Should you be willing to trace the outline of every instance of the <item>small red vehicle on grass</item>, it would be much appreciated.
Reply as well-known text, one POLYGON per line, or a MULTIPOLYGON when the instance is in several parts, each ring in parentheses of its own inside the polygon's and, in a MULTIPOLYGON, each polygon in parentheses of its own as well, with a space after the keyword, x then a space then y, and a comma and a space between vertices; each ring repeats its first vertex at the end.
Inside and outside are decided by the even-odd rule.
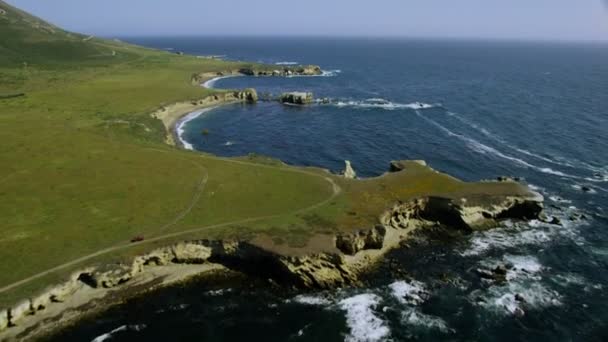
POLYGON ((132 243, 134 243, 144 241, 144 239, 145 239, 143 235, 139 235, 134 237, 129 241, 132 243))

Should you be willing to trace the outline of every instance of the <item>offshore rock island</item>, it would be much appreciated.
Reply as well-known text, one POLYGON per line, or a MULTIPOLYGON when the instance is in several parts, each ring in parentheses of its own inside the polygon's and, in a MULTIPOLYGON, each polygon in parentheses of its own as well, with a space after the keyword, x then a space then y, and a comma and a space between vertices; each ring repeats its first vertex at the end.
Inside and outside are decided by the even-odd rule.
POLYGON ((225 158, 176 148, 176 123, 189 113, 227 103, 254 103, 259 99, 255 89, 233 90, 202 89, 201 84, 215 78, 240 75, 266 77, 312 76, 323 74, 320 66, 281 66, 207 60, 79 35, 62 30, 0 1, 2 31, 13 54, 5 59, 7 75, 1 92, 26 95, 0 97, 0 112, 13 129, 2 159, 15 162, 4 178, 3 193, 27 190, 18 207, 7 209, 6 247, 1 251, 0 306, 0 341, 33 338, 135 295, 197 275, 230 270, 268 279, 285 286, 312 289, 358 286, 360 276, 413 232, 435 226, 467 232, 497 227, 502 220, 531 220, 541 217, 543 197, 513 180, 467 183, 432 169, 421 161, 392 161, 390 171, 379 177, 358 179, 349 162, 345 177, 318 168, 290 166, 271 158, 253 155, 237 158, 225 158), (68 45, 80 52, 79 60, 88 78, 69 73, 74 58, 56 52, 68 45), (7 39, 17 30, 50 42, 41 46, 7 39), (30 140, 22 120, 36 118, 42 132, 36 140, 30 140), (18 153, 39 153, 42 165, 25 165, 18 153), (34 221, 25 220, 31 207, 43 208, 34 221), (35 69, 42 76, 22 77, 25 59, 30 72, 35 69), (21 268, 12 273, 14 259, 19 259, 21 268), (23 149, 26 141, 38 152, 23 149), (54 233, 40 234, 41 225, 54 233), (56 68, 64 68, 59 79, 56 68), (46 57, 36 60, 37 53, 46 57))

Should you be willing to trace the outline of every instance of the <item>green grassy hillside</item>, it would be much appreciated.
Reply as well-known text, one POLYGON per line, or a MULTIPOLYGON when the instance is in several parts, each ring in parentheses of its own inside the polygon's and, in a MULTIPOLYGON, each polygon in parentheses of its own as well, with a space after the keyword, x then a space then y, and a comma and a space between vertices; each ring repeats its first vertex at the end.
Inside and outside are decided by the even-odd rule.
POLYGON ((79 64, 99 65, 118 58, 123 60, 136 57, 134 53, 130 52, 126 44, 98 39, 66 31, 43 20, 18 9, 0 0, 0 65, 8 66, 38 65, 43 64, 49 66, 75 62, 79 64))

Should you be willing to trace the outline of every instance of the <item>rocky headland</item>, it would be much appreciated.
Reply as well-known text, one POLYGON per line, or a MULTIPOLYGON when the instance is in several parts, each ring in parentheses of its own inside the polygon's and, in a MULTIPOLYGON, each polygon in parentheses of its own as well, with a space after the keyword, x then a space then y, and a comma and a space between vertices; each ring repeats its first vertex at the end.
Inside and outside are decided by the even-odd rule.
MULTIPOLYGON (((97 309, 119 302, 126 297, 210 271, 231 270, 266 279, 281 285, 309 289, 325 289, 358 285, 361 274, 377 263, 382 256, 408 238, 412 232, 435 227, 441 227, 469 232, 496 227, 504 220, 530 220, 542 217, 543 197, 530 190, 516 194, 493 194, 481 192, 467 197, 441 196, 420 196, 398 201, 378 215, 377 221, 373 226, 314 237, 317 248, 311 249, 278 247, 264 238, 217 240, 204 239, 185 241, 156 249, 133 258, 131 262, 84 268, 74 274, 66 281, 0 312, 0 330, 6 330, 0 336, 7 340, 19 339, 32 333, 48 331, 80 317, 83 311, 92 309, 86 305, 92 301, 100 302, 97 309)), ((391 161, 390 172, 378 178, 409 171, 413 167, 427 167, 423 161, 391 161)), ((513 180, 502 180, 516 187, 520 185, 513 180)))

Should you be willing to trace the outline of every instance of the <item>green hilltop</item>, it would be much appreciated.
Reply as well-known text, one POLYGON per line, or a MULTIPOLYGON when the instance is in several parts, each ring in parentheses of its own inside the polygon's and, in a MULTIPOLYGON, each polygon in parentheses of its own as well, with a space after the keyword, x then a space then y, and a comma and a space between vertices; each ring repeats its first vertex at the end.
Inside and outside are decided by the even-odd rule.
POLYGON ((509 184, 468 184, 421 166, 413 166, 411 172, 401 172, 370 180, 348 180, 319 169, 292 167, 271 159, 253 156, 232 159, 181 150, 165 144, 166 127, 149 113, 174 102, 200 99, 221 91, 192 86, 191 75, 262 66, 256 64, 196 58, 68 32, 0 1, 0 181, 0 309, 40 291, 86 265, 119 261, 162 245, 190 238, 225 238, 252 239, 263 234, 275 245, 314 250, 310 237, 373 226, 382 212, 398 201, 421 195, 438 194, 455 197, 470 193, 520 193, 524 190, 509 184), (132 244, 128 241, 137 234, 146 236, 144 243, 132 244))
POLYGON ((97 64, 106 63, 119 50, 123 52, 123 57, 127 57, 125 49, 126 44, 99 39, 66 31, 41 19, 14 7, 0 0, 0 42, 0 65, 7 66, 18 66, 26 64, 41 64, 50 65, 71 62, 82 64, 97 64))

